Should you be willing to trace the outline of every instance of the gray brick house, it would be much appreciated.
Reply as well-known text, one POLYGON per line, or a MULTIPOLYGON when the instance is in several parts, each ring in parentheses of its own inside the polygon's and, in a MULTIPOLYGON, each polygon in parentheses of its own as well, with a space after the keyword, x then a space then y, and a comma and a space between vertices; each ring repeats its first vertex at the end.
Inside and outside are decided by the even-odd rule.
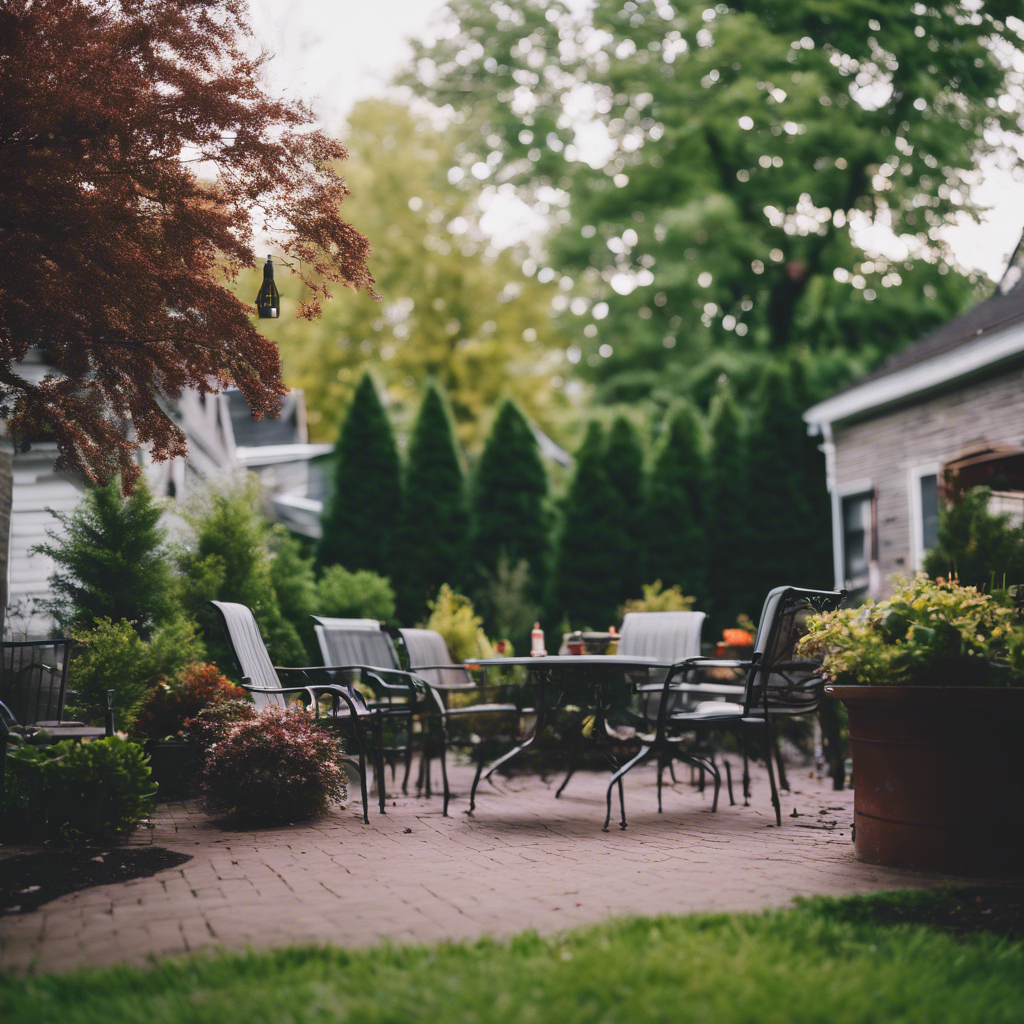
POLYGON ((803 416, 812 435, 820 435, 826 459, 827 485, 832 498, 835 583, 856 593, 877 597, 888 594, 887 577, 896 572, 909 574, 920 567, 924 552, 934 543, 939 503, 972 486, 984 483, 993 489, 992 507, 1024 518, 1024 240, 992 296, 920 340, 851 387, 808 409, 803 416))

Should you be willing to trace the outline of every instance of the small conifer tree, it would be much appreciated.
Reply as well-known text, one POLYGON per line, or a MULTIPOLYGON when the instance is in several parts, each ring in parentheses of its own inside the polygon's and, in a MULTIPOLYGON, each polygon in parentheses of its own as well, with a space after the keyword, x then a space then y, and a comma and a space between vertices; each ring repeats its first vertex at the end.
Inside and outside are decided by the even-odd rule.
POLYGON ((620 600, 616 587, 609 586, 609 578, 616 575, 629 554, 626 537, 623 531, 621 504, 618 494, 610 483, 604 464, 605 450, 603 431, 596 421, 589 425, 582 447, 577 454, 575 474, 565 501, 562 532, 559 541, 554 584, 555 605, 562 618, 567 618, 573 628, 603 629, 615 621, 620 600))
POLYGON ((427 389, 411 438, 403 491, 402 515, 398 532, 397 549, 400 556, 397 575, 402 621, 418 621, 426 615, 428 601, 434 597, 444 582, 459 587, 465 578, 469 522, 463 474, 456 449, 451 419, 439 390, 432 383, 427 389))
POLYGON ((393 433, 371 377, 367 372, 360 381, 336 446, 333 487, 322 517, 322 536, 316 557, 320 568, 338 563, 350 570, 367 569, 389 577, 392 573, 395 531, 400 510, 400 481, 399 462, 393 433))
POLYGON ((33 548, 33 552, 48 555, 56 565, 49 581, 53 597, 40 605, 53 616, 63 632, 93 628, 100 618, 131 621, 145 640, 155 626, 172 614, 175 608, 173 573, 164 546, 165 532, 160 526, 161 510, 142 477, 129 497, 123 496, 118 478, 103 486, 90 486, 81 502, 69 513, 53 512, 63 531, 47 530, 48 541, 33 548))
POLYGON ((707 521, 713 570, 709 576, 711 595, 710 608, 715 631, 734 624, 737 615, 743 613, 756 618, 760 609, 760 599, 750 597, 748 578, 753 552, 760 554, 760 542, 752 543, 752 533, 761 527, 762 518, 758 512, 753 522, 751 517, 761 496, 752 494, 748 477, 749 463, 746 452, 747 441, 744 420, 730 389, 724 387, 713 397, 709 411, 710 452, 707 521), (752 599, 758 608, 746 607, 752 599))
POLYGON ((708 565, 705 498, 707 485, 706 444, 704 428, 697 411, 689 402, 677 407, 668 421, 667 434, 657 454, 649 482, 643 521, 647 539, 646 577, 650 580, 661 580, 669 588, 679 586, 684 594, 696 596, 698 609, 706 607, 708 565))
POLYGON ((609 432, 604 464, 608 478, 618 501, 619 531, 624 543, 625 553, 617 565, 608 565, 608 586, 614 596, 616 608, 629 599, 639 597, 644 579, 643 571, 646 554, 646 540, 643 527, 643 507, 645 488, 644 451, 639 432, 627 417, 619 416, 613 422, 609 432))
POLYGON ((542 598, 548 575, 548 516, 546 506, 548 483, 534 434, 524 415, 513 401, 506 400, 499 412, 480 459, 474 481, 472 497, 472 521, 471 564, 481 582, 494 578, 502 553, 511 566, 524 559, 528 564, 531 578, 530 596, 534 601, 542 598))

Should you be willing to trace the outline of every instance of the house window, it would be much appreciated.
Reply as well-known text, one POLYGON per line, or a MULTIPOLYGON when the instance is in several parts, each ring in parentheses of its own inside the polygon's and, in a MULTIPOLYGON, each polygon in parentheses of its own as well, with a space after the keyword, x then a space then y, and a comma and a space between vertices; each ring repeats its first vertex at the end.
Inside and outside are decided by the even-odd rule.
POLYGON ((869 566, 872 556, 871 546, 872 538, 872 513, 873 495, 871 491, 867 491, 841 497, 842 561, 842 574, 845 588, 852 591, 866 587, 869 582, 869 566))
POLYGON ((910 475, 910 486, 912 565, 915 570, 922 567, 925 553, 936 545, 938 540, 939 492, 939 479, 940 467, 935 463, 912 468, 910 475))

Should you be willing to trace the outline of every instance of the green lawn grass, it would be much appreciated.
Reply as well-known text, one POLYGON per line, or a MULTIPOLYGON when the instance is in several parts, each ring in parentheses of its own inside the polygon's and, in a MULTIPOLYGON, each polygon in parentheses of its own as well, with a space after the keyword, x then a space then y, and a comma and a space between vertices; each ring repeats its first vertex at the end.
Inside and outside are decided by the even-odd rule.
MULTIPOLYGON (((711 1022, 715 1024, 765 1024, 886 1022, 1018 1024, 1024 1019, 1024 944, 984 932, 958 936, 920 924, 876 924, 874 907, 893 903, 892 896, 879 900, 811 900, 794 909, 759 914, 621 919, 543 939, 529 932, 512 940, 397 948, 386 945, 352 951, 311 947, 163 961, 147 969, 117 969, 25 978, 0 977, 0 1019, 6 1024, 121 1024, 206 1024, 338 1022, 376 1024, 407 1022, 499 1024, 569 1024, 711 1022)), ((927 910, 928 896, 906 896, 913 906, 927 910)))

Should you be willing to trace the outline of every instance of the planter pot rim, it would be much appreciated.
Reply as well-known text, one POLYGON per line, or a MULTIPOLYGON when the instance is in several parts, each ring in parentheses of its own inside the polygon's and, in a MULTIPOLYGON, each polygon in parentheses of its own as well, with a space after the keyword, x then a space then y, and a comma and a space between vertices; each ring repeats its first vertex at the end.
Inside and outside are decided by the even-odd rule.
POLYGON ((923 686, 877 685, 840 685, 826 684, 825 693, 844 702, 848 701, 899 704, 915 703, 947 705, 951 703, 979 705, 1003 705, 1007 703, 1024 704, 1024 687, 923 686))

